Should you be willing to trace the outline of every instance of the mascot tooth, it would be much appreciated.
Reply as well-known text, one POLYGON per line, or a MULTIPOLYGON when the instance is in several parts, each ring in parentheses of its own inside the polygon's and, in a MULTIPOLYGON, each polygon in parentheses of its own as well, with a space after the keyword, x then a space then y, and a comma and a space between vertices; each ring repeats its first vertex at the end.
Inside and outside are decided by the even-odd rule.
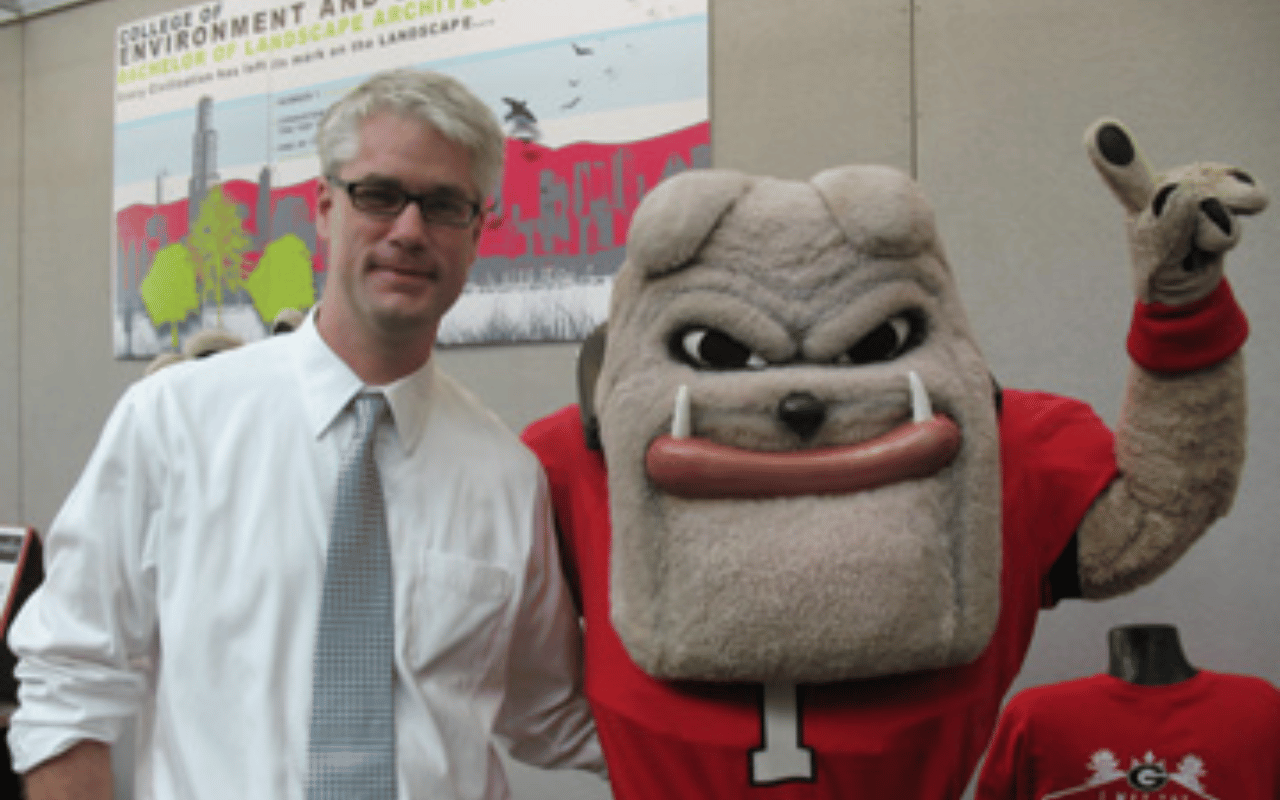
POLYGON ((681 384, 676 393, 672 419, 671 438, 676 439, 688 438, 691 433, 691 400, 687 384, 681 384))
POLYGON ((1133 362, 1119 423, 1114 434, 1085 403, 1047 393, 998 388, 972 335, 927 202, 912 180, 886 167, 844 166, 799 182, 714 170, 686 172, 664 181, 646 197, 631 220, 626 261, 616 276, 607 330, 585 341, 579 362, 580 403, 531 424, 524 437, 546 467, 570 576, 584 610, 586 683, 618 800, 672 797, 836 800, 851 797, 960 798, 986 744, 1004 696, 1024 660, 1040 609, 1068 597, 1104 598, 1135 588, 1162 573, 1231 505, 1244 459, 1244 317, 1223 276, 1224 255, 1240 241, 1239 217, 1263 210, 1267 195, 1251 176, 1231 166, 1202 162, 1154 177, 1122 124, 1104 119, 1086 132, 1087 153, 1126 214, 1135 301, 1127 346, 1133 362))
POLYGON ((912 407, 912 420, 916 423, 921 423, 933 417, 932 407, 919 375, 913 370, 908 373, 908 380, 911 391, 912 407))

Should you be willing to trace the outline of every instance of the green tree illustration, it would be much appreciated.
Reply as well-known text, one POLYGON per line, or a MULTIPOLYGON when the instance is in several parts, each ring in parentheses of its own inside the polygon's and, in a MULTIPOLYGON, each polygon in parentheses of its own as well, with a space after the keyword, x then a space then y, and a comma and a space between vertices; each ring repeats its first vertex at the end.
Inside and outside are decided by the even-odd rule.
POLYGON ((270 243, 264 250, 256 268, 244 283, 258 313, 265 325, 270 326, 279 312, 287 307, 304 311, 315 303, 313 280, 312 255, 301 238, 293 234, 287 234, 270 243))
POLYGON ((252 243, 243 228, 236 204, 226 198, 220 186, 214 186, 207 193, 201 204, 199 214, 186 240, 195 260, 202 301, 212 299, 217 311, 217 318, 220 325, 224 294, 242 287, 241 259, 252 243))
POLYGON ((175 351, 179 345, 178 326, 193 312, 199 309, 200 301, 196 280, 196 267, 186 246, 181 243, 175 243, 158 250, 148 273, 139 286, 139 293, 152 323, 158 330, 162 324, 170 324, 171 343, 175 351))

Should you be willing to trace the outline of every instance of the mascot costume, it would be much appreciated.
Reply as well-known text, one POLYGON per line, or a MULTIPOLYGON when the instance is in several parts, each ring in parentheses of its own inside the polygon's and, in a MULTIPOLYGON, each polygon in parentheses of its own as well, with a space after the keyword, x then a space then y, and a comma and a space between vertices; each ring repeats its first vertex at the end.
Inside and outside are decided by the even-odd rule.
POLYGON ((606 338, 582 348, 582 402, 531 424, 524 437, 548 470, 566 561, 584 615, 587 683, 617 800, 718 799, 957 798, 986 745, 1004 695, 1023 662, 1039 609, 1063 597, 1106 598, 1135 588, 1166 570, 1231 504, 1244 458, 1243 315, 1223 277, 1223 257, 1239 240, 1238 216, 1263 210, 1267 195, 1245 172, 1202 162, 1153 178, 1123 125, 1104 119, 1085 135, 1091 160, 1126 211, 1136 302, 1128 347, 1134 363, 1116 433, 1078 400, 998 387, 973 339, 926 200, 911 179, 889 168, 848 165, 797 183, 717 170, 684 172, 653 189, 632 218, 626 261, 616 277, 606 338))

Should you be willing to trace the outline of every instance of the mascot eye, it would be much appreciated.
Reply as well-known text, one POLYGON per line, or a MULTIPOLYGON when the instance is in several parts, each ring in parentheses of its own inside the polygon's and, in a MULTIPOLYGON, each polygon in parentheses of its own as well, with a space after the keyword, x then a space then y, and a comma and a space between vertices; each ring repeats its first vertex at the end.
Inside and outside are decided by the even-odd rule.
POLYGON ((726 334, 711 328, 694 327, 680 330, 670 339, 670 348, 674 357, 697 369, 716 370, 759 369, 768 365, 763 358, 753 352, 746 346, 726 334))
POLYGON ((891 317, 857 342, 842 355, 838 362, 844 364, 859 365, 889 361, 918 345, 924 339, 925 327, 924 320, 921 314, 913 311, 901 313, 891 317))

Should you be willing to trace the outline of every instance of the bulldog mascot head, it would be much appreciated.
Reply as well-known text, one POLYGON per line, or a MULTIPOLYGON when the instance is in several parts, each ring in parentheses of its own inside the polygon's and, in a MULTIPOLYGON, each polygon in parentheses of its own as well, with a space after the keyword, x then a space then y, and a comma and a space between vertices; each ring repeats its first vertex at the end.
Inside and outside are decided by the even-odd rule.
POLYGON ((627 262, 616 277, 605 356, 594 398, 608 467, 613 533, 611 604, 614 624, 635 661, 656 678, 827 681, 933 668, 969 661, 983 649, 997 619, 1000 566, 999 471, 994 385, 972 336, 926 200, 912 181, 888 167, 843 167, 797 183, 716 170, 684 173, 659 185, 632 219, 627 262))

